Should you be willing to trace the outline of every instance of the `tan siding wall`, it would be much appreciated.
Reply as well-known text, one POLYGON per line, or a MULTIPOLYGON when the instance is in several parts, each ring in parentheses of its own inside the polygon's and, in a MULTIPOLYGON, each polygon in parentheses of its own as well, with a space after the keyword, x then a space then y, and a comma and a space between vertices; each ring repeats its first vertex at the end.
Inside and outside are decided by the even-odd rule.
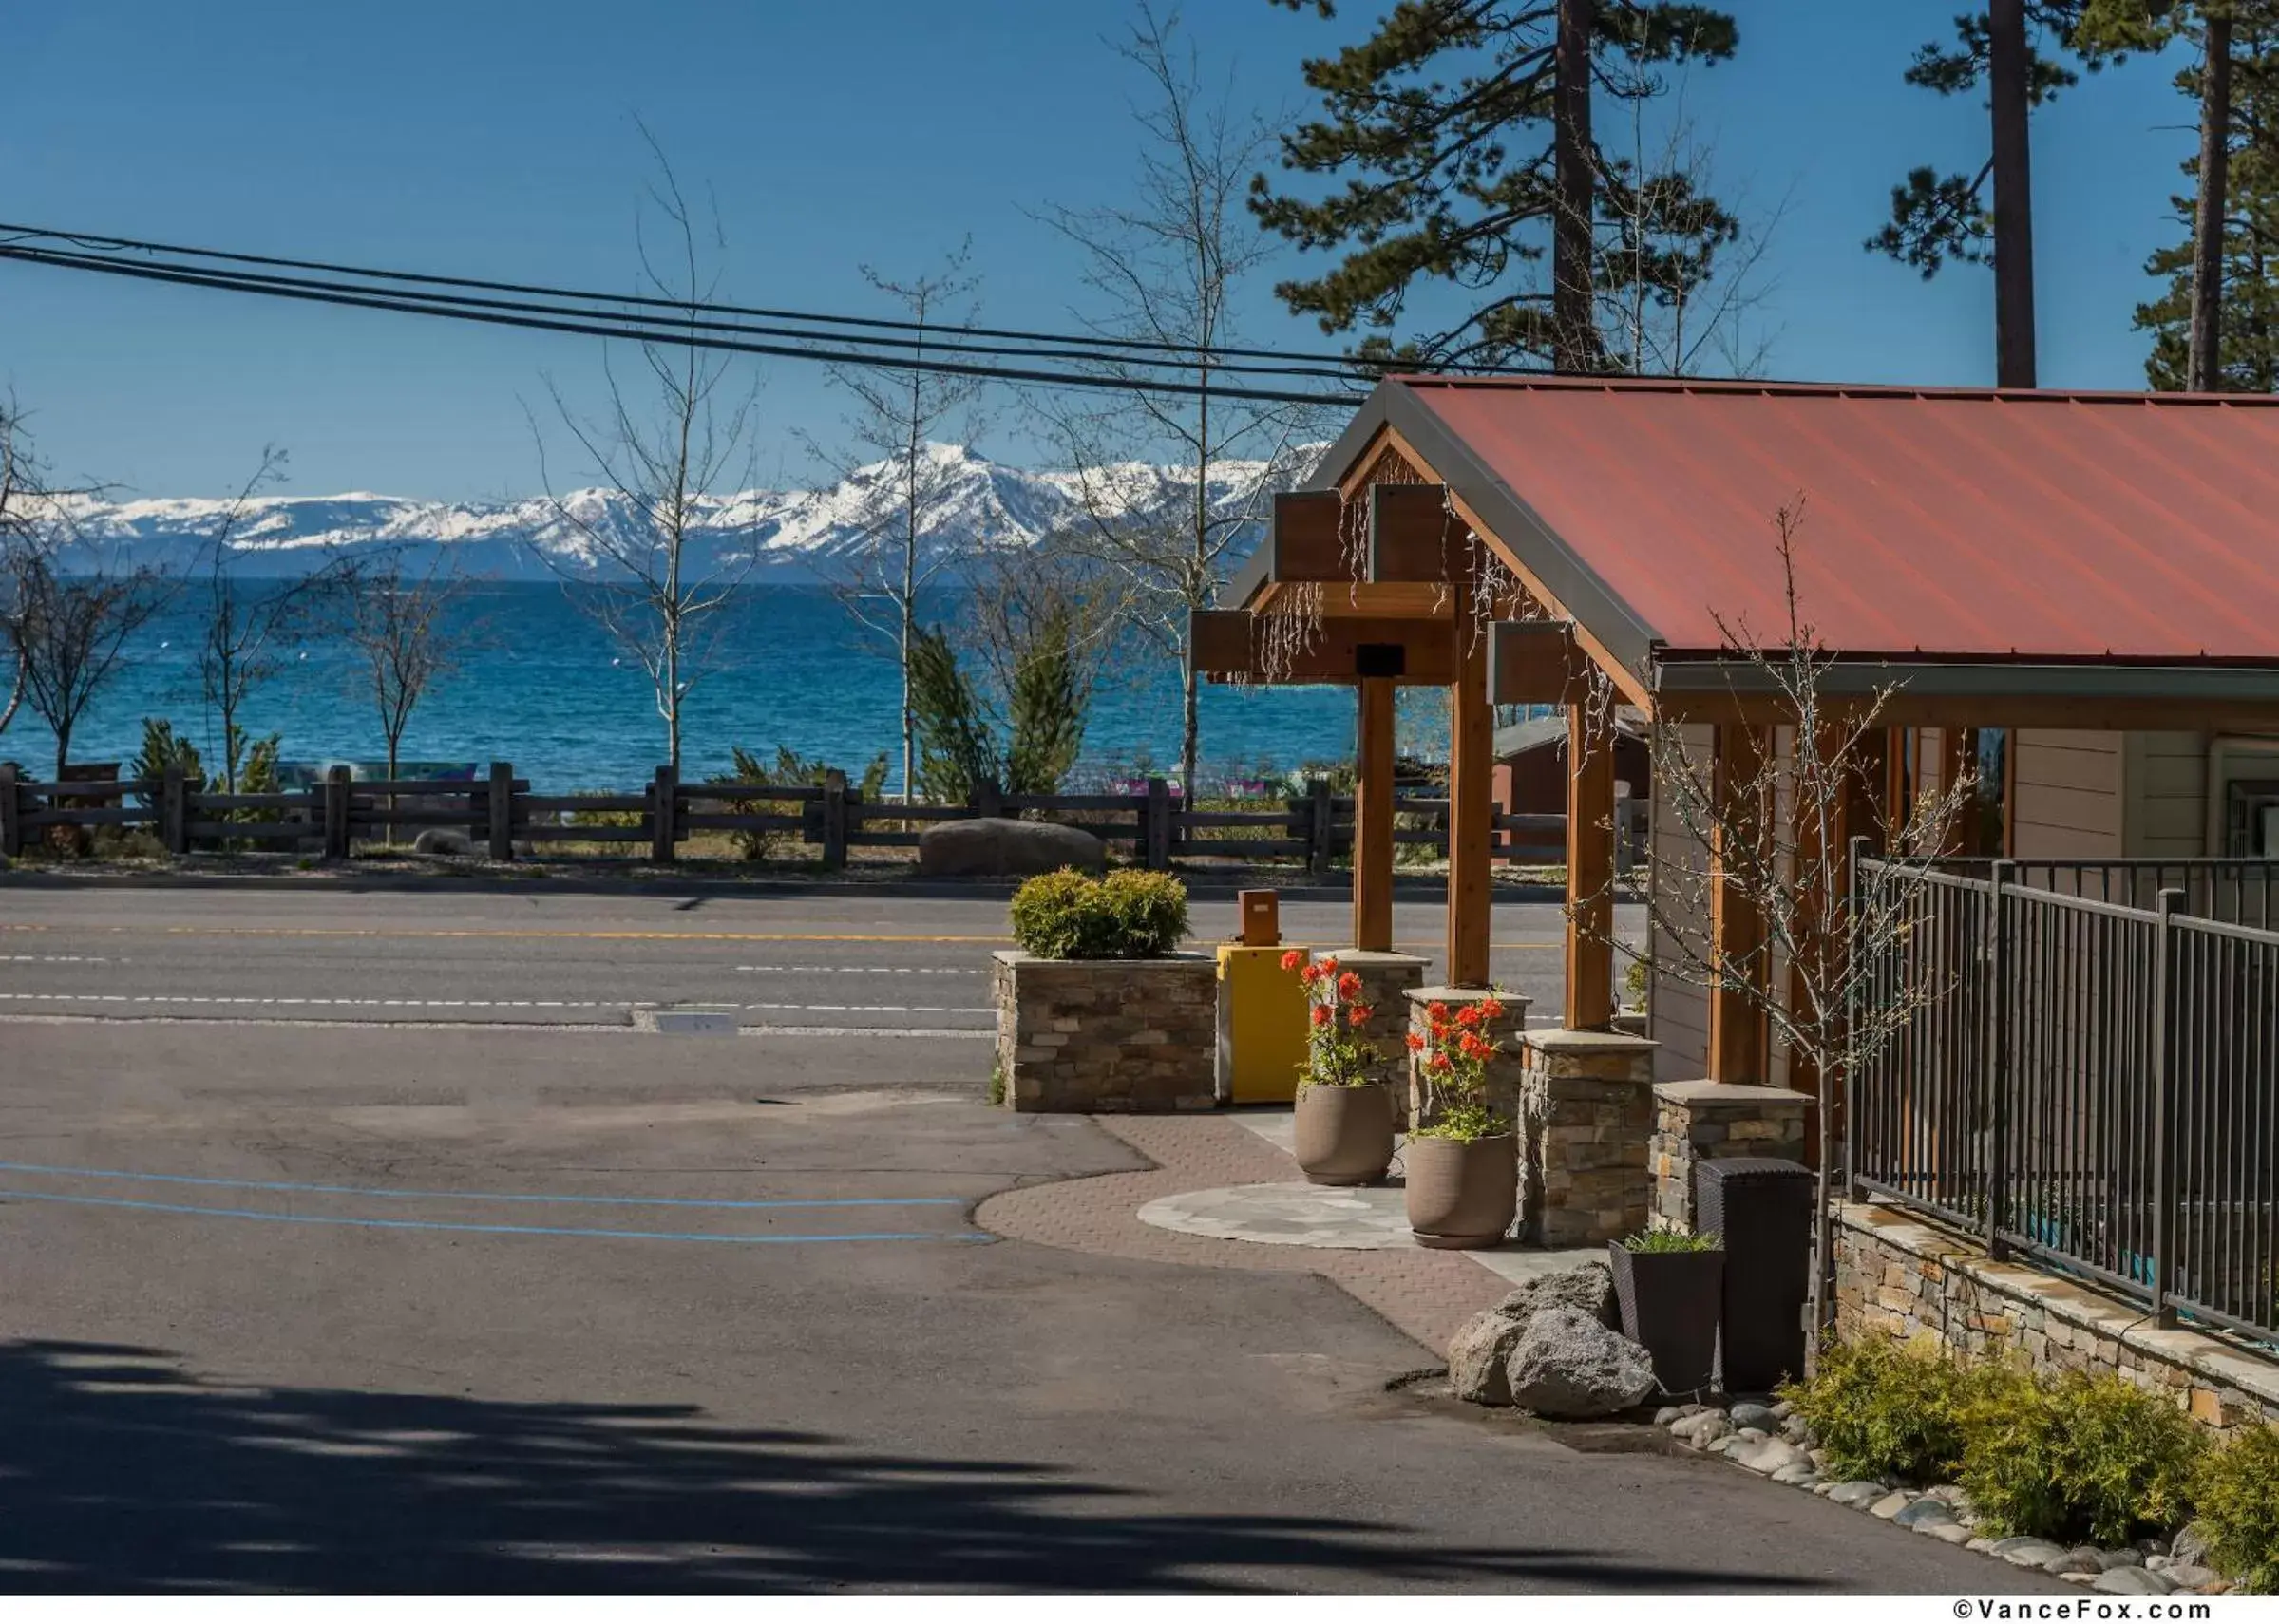
POLYGON ((2128 734, 2125 760, 2128 793, 2124 838, 2126 856, 2154 858, 2193 858, 2207 854, 2207 740, 2196 732, 2141 732, 2128 734))
POLYGON ((2125 736, 2121 733, 2024 729, 2016 736, 2013 782, 2012 855, 2025 859, 2118 858, 2123 855, 2125 736))

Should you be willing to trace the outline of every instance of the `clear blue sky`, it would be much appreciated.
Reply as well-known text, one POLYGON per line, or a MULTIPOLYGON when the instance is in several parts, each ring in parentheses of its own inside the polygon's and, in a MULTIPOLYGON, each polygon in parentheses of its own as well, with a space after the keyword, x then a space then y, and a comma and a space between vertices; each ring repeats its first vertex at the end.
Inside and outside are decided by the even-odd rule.
MULTIPOLYGON (((731 244, 725 295, 749 302, 883 314, 855 270, 917 271, 970 234, 987 316, 1009 325, 1061 325, 1083 295, 1070 253, 1025 211, 1112 200, 1131 165, 1130 74, 1100 43, 1129 17, 1123 0, 844 0, 840 3, 402 0, 378 8, 248 0, 83 0, 17 9, 9 29, 8 112, 0 121, 0 217, 172 240, 622 290, 635 272, 631 225, 645 160, 632 121, 646 120, 690 183, 712 188, 731 244)), ((522 401, 540 402, 543 370, 581 396, 598 376, 593 343, 0 265, 0 365, 62 469, 150 495, 217 493, 240 482, 267 440, 290 448, 294 493, 363 489, 446 500, 529 493, 539 480, 522 401)), ((1991 284, 1979 268, 1954 268, 1931 284, 1858 248, 1910 162, 1974 167, 1985 148, 1981 106, 1908 88, 1899 76, 1915 43, 1946 31, 1960 0, 1730 0, 1743 31, 1739 58, 1689 82, 1690 111, 1716 142, 1718 177, 1761 211, 1788 199, 1768 260, 1776 376, 1966 385, 1990 379, 1991 284)), ((2035 120, 2042 378, 2051 386, 2141 387, 2144 340, 2129 329, 2147 251, 2175 236, 2169 201, 2194 139, 2165 64, 2137 62, 2089 81, 2035 120)), ((1260 107, 1303 107, 1299 57, 1359 31, 1384 0, 1347 0, 1330 26, 1251 0, 1189 0, 1186 21, 1210 66, 1260 107)), ((764 480, 812 475, 792 430, 829 435, 838 411, 817 369, 787 361, 766 368, 764 480)), ((1313 345, 1319 335, 1275 310, 1262 281, 1247 330, 1261 342, 1313 345)), ((981 446, 1016 462, 1043 457, 1009 409, 981 446)))

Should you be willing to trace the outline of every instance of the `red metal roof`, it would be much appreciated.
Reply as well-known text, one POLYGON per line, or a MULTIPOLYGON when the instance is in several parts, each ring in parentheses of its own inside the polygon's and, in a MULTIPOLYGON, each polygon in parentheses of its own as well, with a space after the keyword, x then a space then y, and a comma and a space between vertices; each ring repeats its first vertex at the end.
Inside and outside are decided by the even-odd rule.
MULTIPOLYGON (((1775 544, 1775 510, 1803 497, 1797 569, 1802 611, 1825 646, 1844 653, 1992 658, 2279 661, 2279 399, 1572 379, 1480 380, 1410 377, 1394 380, 1441 432, 1537 518, 1549 538, 1667 650, 1711 650, 1723 644, 1717 621, 1744 622, 1759 644, 1779 643, 1786 626, 1775 544)), ((1468 495, 1454 468, 1435 470, 1468 495)))

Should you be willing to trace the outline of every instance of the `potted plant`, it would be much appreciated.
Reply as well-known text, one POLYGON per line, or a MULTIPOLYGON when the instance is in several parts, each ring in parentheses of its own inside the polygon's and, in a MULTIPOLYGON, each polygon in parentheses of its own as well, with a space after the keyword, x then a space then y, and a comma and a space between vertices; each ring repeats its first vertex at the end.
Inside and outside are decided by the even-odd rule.
POLYGON ((1416 1053, 1425 1095, 1420 1125, 1410 1132, 1405 1151, 1406 1204, 1411 1227, 1422 1246, 1451 1249, 1478 1249, 1500 1244, 1515 1216, 1517 1197, 1517 1140, 1509 1118, 1491 1108, 1487 1092, 1487 1065, 1497 1053, 1497 1044, 1482 1033, 1505 1010, 1492 996, 1452 1013, 1447 1004, 1434 1001, 1426 1009, 1429 1035, 1411 1031, 1408 1046, 1416 1053))
POLYGON ((1360 1000, 1361 981, 1353 971, 1340 972, 1334 956, 1311 964, 1301 950, 1283 954, 1282 968, 1296 973, 1307 991, 1310 1022, 1306 1061, 1299 1076, 1295 1104, 1295 1151, 1309 1182, 1326 1185, 1357 1185, 1377 1182, 1389 1165, 1395 1146, 1391 1092, 1371 1072, 1381 1058, 1377 1047, 1358 1036, 1374 1010, 1360 1000))
POLYGON ((1673 1396, 1702 1392, 1713 1387, 1721 1308, 1724 1253, 1720 1237, 1662 1230, 1642 1232, 1608 1243, 1610 1265, 1619 1303, 1624 1334, 1648 1350, 1660 1387, 1673 1396))

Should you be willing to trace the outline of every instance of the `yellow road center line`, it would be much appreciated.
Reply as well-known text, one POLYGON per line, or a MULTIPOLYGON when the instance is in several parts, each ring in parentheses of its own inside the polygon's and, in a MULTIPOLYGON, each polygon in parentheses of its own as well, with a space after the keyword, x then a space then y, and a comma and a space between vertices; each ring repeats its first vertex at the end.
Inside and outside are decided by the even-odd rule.
MULTIPOLYGON (((69 925, 0 923, 0 932, 45 933, 59 931, 119 934, 133 932, 193 935, 428 939, 442 938, 690 941, 829 942, 1004 945, 1013 938, 1000 935, 871 933, 764 933, 621 930, 617 931, 503 929, 294 927, 252 927, 142 924, 69 925)), ((1496 951, 1543 951, 1564 946, 1557 940, 1493 943, 1496 951)), ((1434 948, 1438 942, 1413 941, 1396 944, 1405 948, 1434 948)))

